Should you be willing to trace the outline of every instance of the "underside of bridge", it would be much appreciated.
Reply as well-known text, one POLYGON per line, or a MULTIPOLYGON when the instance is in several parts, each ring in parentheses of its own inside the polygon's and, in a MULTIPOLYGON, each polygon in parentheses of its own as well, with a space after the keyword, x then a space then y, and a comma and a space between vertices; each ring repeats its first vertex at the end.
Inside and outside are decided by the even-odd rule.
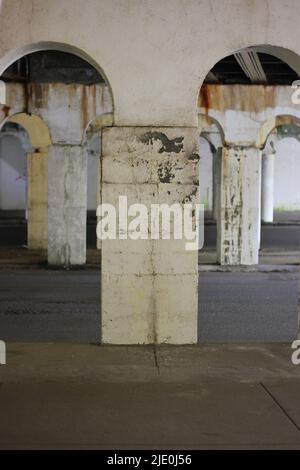
MULTIPOLYGON (((214 379, 213 365, 206 355, 224 349, 237 368, 245 347, 249 370, 256 370, 249 383, 257 385, 256 354, 264 365, 263 379, 273 353, 272 376, 286 351, 284 344, 299 340, 300 172, 300 41, 296 33, 300 9, 297 1, 274 2, 271 11, 267 0, 252 3, 245 0, 159 0, 140 1, 72 0, 3 0, 0 4, 0 16, 5 24, 17 26, 0 30, 0 400, 1 404, 1 345, 9 344, 7 350, 28 356, 39 349, 50 370, 50 381, 55 375, 51 365, 59 351, 69 351, 68 368, 77 370, 72 359, 88 355, 98 372, 97 381, 148 383, 155 397, 156 373, 165 388, 165 399, 168 403, 170 378, 176 368, 175 383, 214 379), (229 11, 236 11, 235 29, 229 11), (122 350, 127 361, 123 377, 122 350), (185 371, 191 357, 191 375, 185 371), (120 379, 115 375, 114 363, 120 372, 120 379), (204 368, 197 376, 197 364, 204 368)), ((86 363, 80 362, 77 371, 83 381, 92 380, 92 367, 83 372, 86 363)), ((5 372, 3 380, 9 384, 15 372, 21 383, 24 379, 15 362, 13 372, 5 372)), ((296 380, 293 372, 283 366, 282 375, 296 380)), ((57 374, 72 376, 65 366, 59 365, 57 374)), ((39 361, 33 361, 44 380, 46 375, 39 361)), ((237 380, 246 381, 242 365, 237 380)), ((220 370, 230 370, 226 359, 220 370)))
MULTIPOLYGON (((297 84, 298 72, 276 54, 276 48, 266 50, 258 46, 239 51, 218 61, 208 73, 200 90, 198 101, 198 128, 163 128, 154 131, 151 127, 114 127, 111 89, 104 76, 90 63, 73 53, 55 49, 47 49, 23 55, 4 70, 1 76, 5 98, 0 144, 0 169, 1 245, 2 271, 10 266, 51 268, 69 271, 49 279, 49 284, 44 286, 39 306, 32 304, 31 287, 35 289, 35 281, 28 284, 28 314, 22 314, 26 300, 22 295, 17 323, 12 315, 11 305, 4 296, 2 306, 2 336, 7 340, 44 340, 93 341, 116 344, 172 343, 177 344, 216 341, 276 341, 291 340, 297 336, 297 269, 299 253, 300 193, 298 181, 299 171, 300 112, 293 101, 291 84, 297 84), (199 203, 203 205, 204 229, 203 246, 198 250, 186 250, 184 240, 177 240, 173 225, 169 239, 164 239, 162 226, 157 240, 143 235, 141 226, 134 239, 123 235, 116 240, 97 237, 97 207, 104 202, 116 205, 119 195, 127 198, 127 207, 133 204, 171 204, 199 203), (62 289, 66 297, 56 299, 58 284, 77 282, 81 308, 73 309, 74 301, 67 288, 62 289), (276 285, 269 278, 269 272, 285 273, 287 280, 278 300, 276 285), (65 301, 61 314, 50 313, 42 317, 50 298, 55 306, 65 301), (87 290, 80 285, 85 271, 92 269, 93 281, 87 290), (255 290, 258 305, 242 301, 255 290), (270 293, 270 306, 265 307, 266 290, 270 293), (231 295, 225 298, 229 282, 231 295), (240 281, 244 283, 240 297, 240 281), (223 297, 222 309, 217 305, 223 297)), ((14 298, 25 274, 18 273, 10 295, 14 298)))

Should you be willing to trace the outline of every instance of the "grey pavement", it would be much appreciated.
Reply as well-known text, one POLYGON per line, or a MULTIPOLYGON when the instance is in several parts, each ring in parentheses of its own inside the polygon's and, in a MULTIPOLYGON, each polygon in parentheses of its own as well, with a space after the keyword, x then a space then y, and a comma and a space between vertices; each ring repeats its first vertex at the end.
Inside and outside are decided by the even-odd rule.
POLYGON ((0 449, 7 449, 185 449, 300 449, 300 366, 294 366, 291 362, 291 348, 289 344, 260 344, 192 346, 128 347, 63 344, 19 344, 9 343, 8 347, 7 366, 0 366, 0 449))

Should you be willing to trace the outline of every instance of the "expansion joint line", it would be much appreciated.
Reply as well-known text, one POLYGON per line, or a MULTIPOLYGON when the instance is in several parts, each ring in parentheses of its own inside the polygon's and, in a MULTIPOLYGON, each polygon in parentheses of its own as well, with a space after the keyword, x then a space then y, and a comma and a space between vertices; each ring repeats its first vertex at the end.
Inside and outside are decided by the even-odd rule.
POLYGON ((300 432, 300 428, 298 424, 296 422, 289 414, 286 410, 280 403, 272 393, 266 386, 266 385, 261 382, 260 383, 261 387, 263 388, 266 393, 270 396, 273 401, 286 417, 295 428, 300 432))
POLYGON ((160 368, 158 358, 156 346, 157 345, 153 344, 153 348, 154 360, 155 366, 157 370, 158 374, 159 376, 160 374, 160 368))

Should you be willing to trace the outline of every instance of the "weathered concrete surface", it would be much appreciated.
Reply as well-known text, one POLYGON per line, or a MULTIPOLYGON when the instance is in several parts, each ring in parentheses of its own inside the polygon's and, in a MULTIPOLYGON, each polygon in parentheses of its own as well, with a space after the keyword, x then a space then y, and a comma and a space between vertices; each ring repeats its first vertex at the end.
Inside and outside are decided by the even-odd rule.
POLYGON ((28 215, 28 226, 27 243, 29 249, 47 249, 48 245, 48 152, 36 152, 27 155, 27 193, 28 215))
MULTIPOLYGON (((173 227, 171 227, 171 240, 151 240, 150 236, 144 240, 102 240, 102 326, 103 342, 116 344, 121 343, 196 343, 197 305, 197 268, 198 256, 197 251, 185 251, 185 240, 173 240, 173 227)), ((149 210, 151 204, 178 203, 182 206, 185 201, 196 203, 198 198, 198 142, 197 129, 181 128, 145 128, 106 128, 103 133, 102 190, 102 203, 111 203, 117 208, 119 195, 127 196, 129 205, 142 202, 149 210)), ((161 239, 161 228, 159 234, 161 239)))
POLYGON ((218 260, 221 265, 235 265, 240 264, 247 265, 258 264, 259 237, 260 229, 260 187, 261 177, 260 154, 258 150, 254 148, 245 148, 236 146, 223 149, 222 161, 220 195, 220 205, 219 220, 217 225, 218 233, 218 241, 217 245, 218 253, 218 260))
POLYGON ((0 368, 0 449, 94 449, 151 449, 155 448, 194 449, 225 449, 229 448, 272 449, 300 448, 300 411, 298 398, 300 387, 299 367, 291 365, 291 345, 228 345, 167 347, 107 347, 56 344, 8 344, 7 365, 0 368))
POLYGON ((17 124, 26 130, 30 143, 34 149, 39 149, 44 150, 51 145, 51 139, 48 126, 47 125, 40 116, 32 113, 21 113, 19 114, 14 114, 8 118, 6 122, 9 122, 17 124))
POLYGON ((82 0, 56 0, 54 4, 46 0, 2 0, 1 16, 3 23, 16 26, 12 28, 2 28, 0 35, 1 71, 21 55, 41 49, 58 48, 68 51, 76 51, 81 57, 92 60, 107 77, 113 90, 116 125, 196 126, 196 97, 205 76, 217 61, 243 48, 258 44, 272 51, 271 45, 277 45, 276 53, 297 69, 299 65, 300 43, 298 35, 299 4, 294 0, 284 2, 273 0, 271 9, 268 1, 229 0, 220 4, 220 0, 187 1, 183 7, 182 0, 152 0, 141 10, 139 1, 133 1, 129 8, 125 8, 116 0, 86 0, 84 10, 82 0), (235 11, 235 28, 232 32, 232 11, 235 11), (182 22, 183 10, 188 21, 182 22), (49 38, 60 44, 50 43, 49 38), (206 53, 209 45, 210 54, 206 53))
MULTIPOLYGON (((245 264, 250 265, 258 263, 258 251, 260 244, 261 179, 261 156, 258 150, 265 146, 268 135, 272 132, 276 132, 276 126, 293 124, 300 117, 298 106, 292 102, 291 88, 287 86, 233 85, 204 85, 200 90, 198 103, 200 112, 199 121, 200 129, 203 121, 215 122, 224 138, 220 191, 220 208, 218 229, 218 259, 221 264, 245 264)), ((273 173, 270 155, 268 167, 266 158, 263 159, 263 172, 264 170, 262 201, 263 220, 273 221, 273 173), (267 171, 271 172, 269 176, 265 175, 267 171)))
POLYGON ((81 146, 69 145, 52 145, 49 150, 49 160, 48 164, 49 186, 48 235, 48 263, 51 265, 60 265, 64 266, 84 264, 86 259, 86 209, 87 202, 86 153, 81 146))
POLYGON ((208 117, 217 121, 223 132, 226 143, 230 145, 253 146, 264 147, 268 136, 277 126, 292 122, 300 117, 299 105, 292 102, 292 93, 293 89, 289 86, 235 85, 224 85, 204 84, 200 91, 198 102, 200 113, 208 117))
MULTIPOLYGON (((7 104, 10 108, 8 121, 16 123, 26 129, 32 146, 40 151, 49 147, 52 141, 54 146, 51 150, 49 170, 49 247, 51 251, 49 255, 49 263, 58 265, 81 264, 85 263, 85 240, 84 235, 86 222, 85 218, 87 182, 86 148, 78 149, 81 145, 86 143, 85 132, 90 123, 101 115, 107 116, 112 110, 112 98, 108 86, 104 84, 86 85, 78 84, 50 83, 37 83, 33 82, 28 84, 16 83, 6 85, 7 104), (71 146, 66 152, 82 152, 82 163, 74 157, 67 165, 65 157, 59 157, 54 161, 53 153, 63 154, 62 145, 71 146), (61 192, 60 182, 65 179, 64 186, 69 184, 67 180, 71 179, 74 183, 72 189, 65 187, 65 194, 61 192)), ((31 248, 44 249, 47 245, 48 213, 42 210, 42 206, 46 208, 48 203, 43 191, 47 191, 48 176, 44 168, 42 173, 37 176, 43 180, 42 193, 34 194, 42 184, 35 181, 31 189, 32 180, 29 175, 28 181, 30 200, 28 243, 31 248)))
POLYGON ((30 83, 28 91, 29 96, 28 105, 28 112, 40 115, 44 121, 48 124, 51 134, 53 144, 65 144, 80 145, 82 141, 85 129, 94 118, 104 113, 111 112, 112 108, 111 96, 108 87, 104 84, 97 84, 88 86, 80 84, 44 83, 30 83))
POLYGON ((44 123, 46 133, 49 129, 51 136, 52 143, 57 144, 67 144, 80 145, 82 141, 84 133, 90 122, 98 116, 112 111, 112 99, 110 91, 107 85, 103 84, 86 85, 73 83, 72 84, 60 83, 45 83, 29 82, 28 84, 18 83, 6 83, 6 103, 9 108, 9 121, 18 123, 25 127, 30 136, 33 147, 42 147, 46 145, 35 145, 34 138, 38 132, 37 136, 40 140, 41 130, 40 124, 35 122, 39 119, 44 123), (24 116, 27 118, 24 126, 24 116))

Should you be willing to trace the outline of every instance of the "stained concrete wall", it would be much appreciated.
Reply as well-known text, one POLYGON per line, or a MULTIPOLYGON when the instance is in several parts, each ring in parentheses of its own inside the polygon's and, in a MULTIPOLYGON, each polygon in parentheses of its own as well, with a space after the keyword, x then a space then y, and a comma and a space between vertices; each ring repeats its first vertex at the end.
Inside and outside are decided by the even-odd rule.
MULTIPOLYGON (((14 114, 25 110, 29 115, 38 116, 47 127, 50 133, 52 145, 50 149, 48 161, 49 167, 48 177, 44 182, 49 194, 47 205, 49 206, 48 217, 49 242, 48 247, 48 263, 55 265, 80 265, 85 263, 86 251, 87 176, 87 158, 89 154, 89 176, 91 180, 89 187, 89 206, 95 209, 98 201, 100 188, 99 181, 100 141, 96 139, 87 146, 86 137, 86 130, 90 122, 98 116, 109 113, 112 109, 112 99, 109 88, 103 83, 92 85, 53 83, 38 83, 34 82, 26 84, 18 83, 7 84, 7 104, 10 108, 10 114, 14 114)), ((40 245, 44 245, 45 235, 42 229, 40 245)))
MULTIPOLYGON (((136 240, 127 239, 102 241, 102 335, 104 343, 172 343, 177 344, 197 342, 198 250, 190 251, 185 250, 185 240, 162 240, 162 229, 160 228, 158 241, 149 238, 136 240)), ((151 204, 197 202, 198 198, 198 134, 197 129, 180 128, 176 129, 164 128, 157 132, 151 128, 121 128, 114 127, 103 130, 102 195, 102 203, 111 203, 118 208, 118 195, 128 196, 128 205, 139 203, 145 204, 149 210, 151 204)))
POLYGON ((300 54, 299 19, 300 6, 298 0, 272 0, 271 5, 269 0, 201 0, 150 0, 146 2, 135 0, 51 0, 2 0, 0 13, 1 23, 7 26, 0 30, 0 69, 5 67, 19 55, 46 46, 48 41, 53 41, 78 52, 81 56, 92 59, 104 72, 113 90, 116 125, 197 126, 196 103, 199 88, 208 72, 217 61, 237 50, 257 44, 281 46, 287 50, 287 58, 292 62, 295 58, 291 52, 300 54))
MULTIPOLYGON (((111 111, 112 107, 112 101, 109 89, 105 84, 87 85, 78 84, 46 83, 31 83, 26 86, 20 83, 7 83, 6 88, 6 96, 7 104, 11 106, 10 115, 26 111, 42 118, 48 126, 53 144, 79 145, 84 143, 84 132, 89 123, 96 117, 111 111)), ((99 158, 101 145, 97 136, 88 143, 87 150, 88 160, 87 173, 88 183, 87 187, 88 193, 87 210, 96 210, 98 198, 99 184, 99 158)), ((16 144, 9 143, 6 139, 5 145, 2 149, 3 158, 7 161, 15 162, 22 160, 22 148, 17 152, 16 144)), ((17 209, 20 205, 17 201, 17 193, 16 184, 5 184, 5 197, 10 199, 10 204, 4 201, 2 209, 17 209)), ((11 168, 2 164, 2 179, 11 182, 11 168)), ((56 183, 53 175, 54 180, 50 185, 56 183)), ((20 138, 23 133, 20 129, 20 138)))
POLYGON ((289 86, 235 85, 204 85, 201 89, 198 102, 200 113, 208 116, 218 122, 224 133, 225 140, 227 144, 236 144, 261 147, 265 145, 268 136, 274 129, 276 117, 281 116, 292 116, 300 120, 300 105, 293 103, 292 99, 293 89, 289 86))
POLYGON ((47 83, 38 83, 34 82, 26 85, 19 83, 6 83, 6 103, 10 108, 10 116, 20 112, 25 112, 39 116, 47 124, 51 137, 53 144, 67 144, 80 145, 83 140, 85 130, 91 120, 102 114, 111 112, 112 108, 112 99, 109 88, 105 84, 85 85, 81 84, 47 83))

